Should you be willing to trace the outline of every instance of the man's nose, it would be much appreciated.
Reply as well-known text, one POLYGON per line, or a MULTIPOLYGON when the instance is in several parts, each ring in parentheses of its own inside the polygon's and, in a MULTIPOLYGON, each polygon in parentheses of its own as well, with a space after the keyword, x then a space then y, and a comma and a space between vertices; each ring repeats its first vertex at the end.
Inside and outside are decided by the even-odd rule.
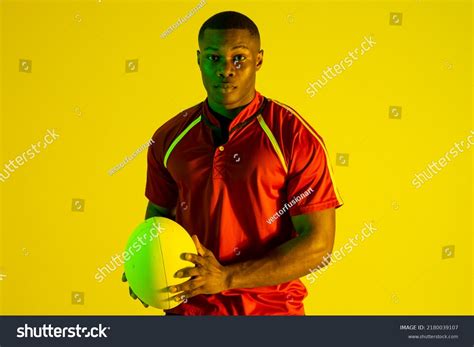
POLYGON ((235 67, 233 61, 229 60, 224 60, 220 65, 218 69, 218 75, 219 77, 223 77, 225 78, 230 76, 234 76, 235 72, 235 67))

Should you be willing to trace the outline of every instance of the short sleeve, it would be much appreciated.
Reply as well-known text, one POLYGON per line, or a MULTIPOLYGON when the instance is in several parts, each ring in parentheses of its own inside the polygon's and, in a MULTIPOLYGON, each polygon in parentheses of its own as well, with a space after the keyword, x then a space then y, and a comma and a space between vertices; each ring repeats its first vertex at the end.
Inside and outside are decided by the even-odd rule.
POLYGON ((156 141, 148 148, 147 163, 147 179, 146 183, 145 196, 154 204, 168 209, 172 209, 176 206, 178 194, 177 185, 166 168, 164 167, 161 153, 158 152, 160 141, 156 141))
POLYGON ((309 213, 315 211, 333 208, 337 208, 343 205, 343 201, 338 192, 333 179, 330 164, 323 140, 313 130, 301 125, 301 126, 294 138, 292 151, 288 174, 287 187, 287 197, 288 203, 293 207, 289 210, 291 216, 309 213))

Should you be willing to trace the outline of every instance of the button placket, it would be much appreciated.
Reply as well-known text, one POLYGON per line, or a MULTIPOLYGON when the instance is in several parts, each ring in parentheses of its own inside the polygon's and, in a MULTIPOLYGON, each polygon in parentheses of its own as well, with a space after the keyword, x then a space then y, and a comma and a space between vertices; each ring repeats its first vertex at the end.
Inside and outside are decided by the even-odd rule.
POLYGON ((224 168, 225 162, 224 153, 225 147, 222 145, 215 149, 213 161, 213 178, 216 179, 220 179, 224 178, 224 168))

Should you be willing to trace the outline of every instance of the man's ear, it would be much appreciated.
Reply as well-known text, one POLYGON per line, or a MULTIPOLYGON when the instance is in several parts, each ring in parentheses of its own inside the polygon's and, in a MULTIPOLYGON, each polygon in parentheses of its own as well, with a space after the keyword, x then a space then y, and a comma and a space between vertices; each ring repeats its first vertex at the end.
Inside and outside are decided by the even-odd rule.
POLYGON ((256 70, 258 71, 261 67, 263 63, 264 50, 262 49, 261 49, 258 54, 257 57, 256 70))
POLYGON ((197 53, 197 61, 199 67, 200 65, 200 52, 198 49, 196 53, 197 53))

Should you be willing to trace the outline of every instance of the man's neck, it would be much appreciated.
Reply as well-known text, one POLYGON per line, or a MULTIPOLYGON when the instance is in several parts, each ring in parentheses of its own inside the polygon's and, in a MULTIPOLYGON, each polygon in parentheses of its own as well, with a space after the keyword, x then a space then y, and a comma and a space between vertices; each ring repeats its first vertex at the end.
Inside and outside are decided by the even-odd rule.
POLYGON ((223 116, 230 119, 234 119, 246 106, 252 102, 255 97, 255 92, 254 92, 252 97, 249 97, 246 103, 243 105, 228 109, 224 105, 220 104, 210 103, 208 98, 207 102, 209 107, 213 112, 223 116))
POLYGON ((210 105, 208 102, 209 107, 212 112, 212 113, 217 114, 229 119, 233 119, 239 114, 241 110, 245 108, 247 105, 242 106, 232 109, 227 109, 224 107, 220 105, 219 106, 215 105, 210 105))

